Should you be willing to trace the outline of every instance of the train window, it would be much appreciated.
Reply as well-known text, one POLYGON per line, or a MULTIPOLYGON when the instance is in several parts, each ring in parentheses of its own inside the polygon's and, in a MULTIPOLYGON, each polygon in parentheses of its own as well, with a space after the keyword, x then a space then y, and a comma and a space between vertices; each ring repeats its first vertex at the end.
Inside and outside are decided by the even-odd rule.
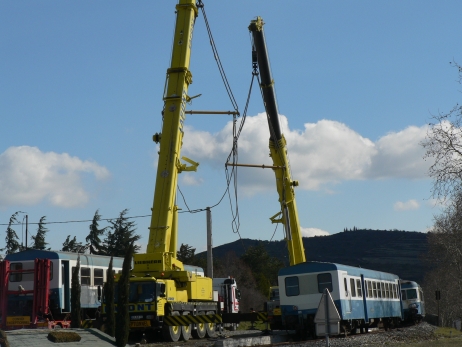
POLYGON ((406 293, 406 291, 405 290, 401 290, 402 301, 403 300, 407 300, 406 293))
POLYGON ((367 281, 368 287, 368 297, 372 298, 373 297, 372 288, 372 283, 371 281, 367 281))
POLYGON ((385 283, 381 282, 380 285, 381 285, 382 297, 382 298, 386 298, 385 287, 385 283))
POLYGON ((356 297, 355 281, 355 279, 351 278, 350 277, 350 281, 351 295, 352 297, 356 297))
POLYGON ((389 283, 385 283, 385 296, 386 298, 390 298, 390 285, 389 283))
MULTIPOLYGON (((9 281, 12 282, 18 282, 22 281, 22 273, 11 273, 9 277, 9 281)), ((22 263, 11 263, 10 265, 10 269, 11 271, 16 270, 22 270, 22 263)))
POLYGON ((399 298, 398 289, 398 288, 396 284, 393 284, 393 288, 394 288, 393 292, 393 296, 395 299, 399 298))
POLYGON ((378 298, 382 298, 382 292, 381 287, 382 283, 381 282, 377 282, 377 296, 378 298))
POLYGON ((420 297, 420 299, 423 303, 424 300, 423 291, 419 289, 420 297))
POLYGON ((376 298, 377 298, 377 282, 373 281, 372 283, 372 287, 373 297, 376 298))
POLYGON ((91 285, 91 269, 86 267, 82 267, 81 270, 81 285, 91 285))
POLYGON ((344 278, 344 284, 345 296, 349 297, 348 296, 348 291, 347 280, 348 279, 344 278))
POLYGON ((286 295, 289 296, 298 296, 299 294, 299 281, 297 276, 292 276, 294 277, 289 277, 285 278, 285 287, 286 295))
POLYGON ((415 289, 408 289, 406 294, 408 299, 417 299, 417 290, 415 289))
POLYGON ((362 297, 362 296, 361 280, 360 279, 356 279, 356 285, 358 297, 362 297))
POLYGON ((332 277, 330 273, 326 273, 322 274, 318 274, 317 276, 318 284, 318 291, 319 293, 323 293, 324 289, 327 288, 331 293, 333 290, 332 281, 332 277))
POLYGON ((99 285, 103 285, 104 279, 103 281, 103 276, 104 272, 103 269, 99 268, 94 268, 94 284, 95 286, 99 285))

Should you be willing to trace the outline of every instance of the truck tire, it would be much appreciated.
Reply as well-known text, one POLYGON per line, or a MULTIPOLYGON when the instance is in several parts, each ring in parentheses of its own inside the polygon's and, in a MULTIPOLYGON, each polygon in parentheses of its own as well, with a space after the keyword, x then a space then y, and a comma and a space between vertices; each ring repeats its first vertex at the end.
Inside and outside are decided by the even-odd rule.
MULTIPOLYGON (((192 332, 192 336, 197 339, 203 339, 206 335, 207 331, 206 330, 206 323, 197 323, 196 326, 196 330, 195 328, 192 332)), ((198 316, 199 315, 204 315, 204 312, 199 312, 198 316)))
MULTIPOLYGON (((209 338, 215 337, 216 335, 216 330, 215 332, 216 324, 214 323, 207 323, 205 324, 206 332, 206 336, 209 338)), ((215 314, 215 312, 211 311, 210 311, 206 313, 209 314, 215 314)))
MULTIPOLYGON (((177 342, 181 336, 182 328, 181 326, 169 326, 165 324, 162 327, 162 333, 164 341, 173 342, 177 342)), ((174 316, 179 315, 179 313, 175 311, 171 313, 173 317, 174 316)))
MULTIPOLYGON (((190 325, 182 326, 181 327, 181 340, 186 341, 190 340, 192 328, 192 324, 188 324, 190 325)), ((189 312, 184 312, 183 315, 189 315, 189 312)))

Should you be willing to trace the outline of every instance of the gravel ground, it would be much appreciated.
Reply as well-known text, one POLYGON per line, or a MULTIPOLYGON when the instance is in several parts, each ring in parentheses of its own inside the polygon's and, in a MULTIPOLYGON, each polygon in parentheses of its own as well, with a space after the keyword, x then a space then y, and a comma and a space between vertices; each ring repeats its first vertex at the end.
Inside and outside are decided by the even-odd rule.
MULTIPOLYGON (((399 344, 405 346, 406 344, 423 341, 434 340, 436 339, 434 332, 437 328, 424 322, 414 326, 399 328, 386 332, 382 330, 365 334, 357 334, 353 336, 330 338, 330 347, 348 347, 383 346, 395 346, 399 344)), ((236 337, 240 335, 260 335, 261 331, 249 330, 239 330, 234 332, 230 331, 225 331, 222 335, 212 339, 197 340, 193 339, 187 342, 165 343, 160 342, 149 344, 143 346, 161 347, 159 346, 174 347, 181 345, 191 347, 209 347, 214 345, 217 340, 227 338, 236 337)), ((290 347, 326 347, 326 342, 324 338, 320 338, 317 340, 312 340, 304 342, 291 342, 290 347)))
MULTIPOLYGON (((427 323, 424 322, 417 325, 396 329, 386 332, 382 330, 378 332, 372 332, 365 334, 359 334, 345 338, 330 338, 330 347, 343 347, 376 346, 394 346, 398 344, 407 344, 411 343, 431 340, 435 340, 434 331, 438 328, 427 323)), ((309 346, 324 347, 326 344, 325 339, 321 339, 313 343, 306 343, 301 345, 309 346)))

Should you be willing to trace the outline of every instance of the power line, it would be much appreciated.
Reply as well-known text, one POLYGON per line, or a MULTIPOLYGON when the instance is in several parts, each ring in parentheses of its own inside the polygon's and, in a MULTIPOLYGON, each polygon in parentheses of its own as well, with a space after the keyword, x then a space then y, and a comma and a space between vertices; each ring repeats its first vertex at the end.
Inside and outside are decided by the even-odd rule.
MULTIPOLYGON (((49 222, 45 222, 41 224, 63 224, 76 223, 93 222, 93 219, 89 220, 75 220, 65 221, 49 222)), ((125 217, 128 219, 151 217, 151 215, 139 215, 141 216, 137 216, 125 217)), ((117 219, 118 217, 114 218, 105 218, 99 219, 102 221, 109 221, 117 219)), ((8 224, 0 223, 1 226, 6 226, 10 225, 8 222, 8 224)), ((30 225, 37 225, 40 223, 36 222, 38 223, 27 223, 30 225)), ((21 225, 24 223, 14 223, 14 224, 10 224, 12 225, 21 225)))

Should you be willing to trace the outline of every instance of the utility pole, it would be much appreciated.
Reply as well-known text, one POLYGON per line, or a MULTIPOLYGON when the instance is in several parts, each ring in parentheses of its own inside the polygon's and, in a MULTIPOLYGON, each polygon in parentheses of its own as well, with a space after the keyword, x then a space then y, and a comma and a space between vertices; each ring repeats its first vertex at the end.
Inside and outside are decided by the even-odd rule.
POLYGON ((210 206, 206 208, 207 231, 207 276, 211 278, 213 278, 213 256, 212 251, 213 247, 212 234, 212 218, 210 206))

